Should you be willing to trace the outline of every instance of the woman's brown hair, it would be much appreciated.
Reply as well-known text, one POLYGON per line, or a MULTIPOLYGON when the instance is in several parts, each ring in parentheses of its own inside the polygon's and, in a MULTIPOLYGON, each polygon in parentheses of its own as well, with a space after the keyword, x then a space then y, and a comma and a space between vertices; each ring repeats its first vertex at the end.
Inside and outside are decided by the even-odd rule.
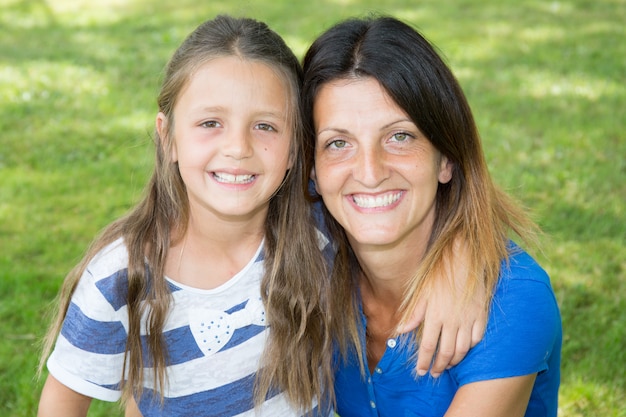
MULTIPOLYGON (((344 79, 374 78, 436 148, 453 163, 452 181, 439 185, 436 197, 436 216, 424 258, 408 284, 400 310, 401 322, 407 321, 418 301, 426 297, 435 280, 447 276, 447 261, 453 257, 455 245, 462 244, 467 248, 470 278, 464 294, 459 294, 461 301, 480 291, 486 293, 485 301, 489 302, 500 273, 501 262, 509 257, 508 233, 512 231, 529 243, 534 243, 537 228, 521 209, 493 183, 489 174, 477 128, 469 105, 457 80, 433 47, 421 34, 407 24, 390 17, 375 17, 363 19, 349 19, 330 28, 312 44, 303 61, 305 77, 303 88, 302 103, 307 133, 306 159, 308 171, 314 167, 315 141, 313 110, 317 94, 324 85, 332 81, 344 79)), ((355 346, 359 346, 355 274, 359 267, 341 226, 325 211, 328 227, 338 247, 331 283, 335 287, 333 309, 338 337, 344 353, 349 340, 355 346)))

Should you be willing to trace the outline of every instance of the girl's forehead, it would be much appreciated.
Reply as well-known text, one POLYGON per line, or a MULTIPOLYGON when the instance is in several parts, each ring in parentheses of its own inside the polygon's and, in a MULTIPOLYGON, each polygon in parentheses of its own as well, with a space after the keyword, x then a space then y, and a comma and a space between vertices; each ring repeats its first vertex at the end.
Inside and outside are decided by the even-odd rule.
POLYGON ((256 84, 256 88, 249 92, 259 94, 268 89, 272 89, 277 93, 283 96, 289 102, 289 106, 294 106, 298 91, 298 85, 297 76, 278 64, 262 60, 243 57, 236 55, 226 55, 203 60, 193 67, 189 72, 184 83, 178 93, 178 97, 186 93, 190 87, 205 82, 209 77, 219 83, 236 81, 234 83, 244 82, 250 84, 256 84))
POLYGON ((239 76, 246 70, 252 76, 256 73, 262 72, 265 75, 272 73, 279 80, 288 83, 285 79, 296 75, 290 73, 280 65, 271 61, 237 55, 233 54, 213 57, 202 60, 192 67, 189 78, 193 77, 199 72, 201 72, 205 69, 211 67, 230 68, 238 71, 239 76))

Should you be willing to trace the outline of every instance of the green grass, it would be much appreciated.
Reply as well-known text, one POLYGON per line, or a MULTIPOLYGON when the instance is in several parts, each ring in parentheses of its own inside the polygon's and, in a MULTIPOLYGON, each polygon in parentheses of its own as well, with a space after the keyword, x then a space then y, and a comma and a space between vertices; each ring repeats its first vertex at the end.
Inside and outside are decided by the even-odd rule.
MULTIPOLYGON (((560 415, 566 417, 626 417, 626 87, 626 0, 544 1, 540 0, 306 1, 190 1, 105 0, 94 2, 27 0, 0 0, 0 332, 0 416, 34 416, 41 383, 34 379, 39 340, 47 327, 45 312, 66 273, 80 257, 92 237, 105 225, 126 211, 140 196, 152 163, 151 135, 156 108, 155 101, 163 65, 184 37, 202 21, 219 13, 246 14, 269 22, 301 56, 313 38, 332 23, 348 16, 384 11, 416 24, 438 46, 463 84, 476 116, 493 176, 528 207, 547 234, 540 260, 549 272, 563 313, 564 337, 560 415)), ((90 416, 120 415, 115 405, 94 404, 90 416)))

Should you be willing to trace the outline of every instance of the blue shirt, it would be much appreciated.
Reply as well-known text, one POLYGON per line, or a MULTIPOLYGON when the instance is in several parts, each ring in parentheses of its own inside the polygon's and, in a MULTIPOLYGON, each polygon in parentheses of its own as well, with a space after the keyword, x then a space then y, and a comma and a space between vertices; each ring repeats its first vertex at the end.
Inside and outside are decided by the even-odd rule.
MULTIPOLYGON (((528 254, 516 248, 517 252, 510 257, 509 264, 503 263, 500 279, 495 289, 484 339, 470 351, 460 364, 444 372, 437 380, 430 376, 416 377, 414 373, 415 365, 414 353, 416 347, 402 338, 388 340, 386 350, 374 371, 370 373, 366 365, 366 376, 362 377, 356 355, 351 356, 348 363, 342 365, 336 374, 335 388, 338 404, 337 412, 342 417, 392 417, 430 417, 443 416, 449 407, 458 388, 472 382, 533 374, 537 374, 525 417, 555 417, 557 413, 558 390, 560 381, 560 355, 562 336, 560 313, 547 274, 528 254)), ((366 322, 362 315, 364 330, 366 322)))

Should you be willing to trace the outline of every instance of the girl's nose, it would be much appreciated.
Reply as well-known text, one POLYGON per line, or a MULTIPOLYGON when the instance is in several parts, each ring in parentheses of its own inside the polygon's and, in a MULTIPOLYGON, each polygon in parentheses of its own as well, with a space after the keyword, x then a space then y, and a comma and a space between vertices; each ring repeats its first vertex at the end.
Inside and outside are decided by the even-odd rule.
POLYGON ((253 153, 252 136, 247 129, 231 128, 225 136, 223 145, 222 146, 222 152, 227 156, 237 160, 251 157, 253 153))

